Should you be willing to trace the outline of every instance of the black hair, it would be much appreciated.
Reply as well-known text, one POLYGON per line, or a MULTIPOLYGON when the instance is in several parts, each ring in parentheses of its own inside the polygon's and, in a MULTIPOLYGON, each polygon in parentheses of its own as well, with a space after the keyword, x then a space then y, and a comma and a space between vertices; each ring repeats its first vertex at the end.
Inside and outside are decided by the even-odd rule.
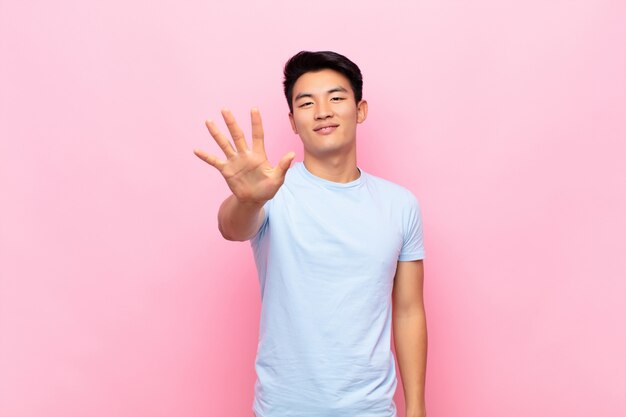
POLYGON ((326 69, 330 69, 338 72, 346 77, 350 82, 354 95, 356 103, 360 102, 362 98, 362 89, 363 83, 361 71, 357 65, 344 56, 335 52, 329 51, 321 51, 315 52, 305 51, 301 51, 289 59, 285 65, 284 70, 284 93, 287 100, 290 112, 293 112, 293 105, 292 100, 293 88, 298 78, 304 74, 310 72, 316 72, 326 69))

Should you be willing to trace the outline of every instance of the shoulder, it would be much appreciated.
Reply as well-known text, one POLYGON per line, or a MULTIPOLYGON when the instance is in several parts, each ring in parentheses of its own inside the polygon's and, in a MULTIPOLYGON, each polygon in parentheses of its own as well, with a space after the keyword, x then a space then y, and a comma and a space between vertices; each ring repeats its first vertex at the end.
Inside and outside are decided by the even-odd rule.
POLYGON ((418 201, 415 195, 407 188, 401 185, 386 179, 364 172, 363 175, 365 175, 368 187, 385 198, 397 202, 401 202, 408 205, 419 205, 418 201))
POLYGON ((306 182, 306 179, 303 171, 304 169, 302 162, 294 162, 292 166, 286 172, 284 184, 287 185, 297 186, 301 185, 306 182))

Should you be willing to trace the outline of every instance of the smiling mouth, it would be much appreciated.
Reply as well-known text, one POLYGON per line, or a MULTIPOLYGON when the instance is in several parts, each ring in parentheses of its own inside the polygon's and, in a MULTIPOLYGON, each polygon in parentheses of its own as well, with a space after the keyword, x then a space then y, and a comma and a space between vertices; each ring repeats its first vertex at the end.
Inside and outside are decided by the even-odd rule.
POLYGON ((324 135, 332 133, 338 126, 339 125, 327 125, 329 126, 325 126, 314 129, 314 130, 316 133, 324 135))

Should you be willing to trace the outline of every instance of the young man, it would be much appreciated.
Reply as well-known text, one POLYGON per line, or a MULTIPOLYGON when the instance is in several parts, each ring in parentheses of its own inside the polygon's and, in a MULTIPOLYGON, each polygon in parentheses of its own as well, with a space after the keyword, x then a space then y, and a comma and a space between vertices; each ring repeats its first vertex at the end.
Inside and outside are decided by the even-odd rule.
POLYGON ((334 52, 302 52, 291 58, 284 68, 284 86, 292 129, 303 140, 304 160, 289 168, 296 154, 289 152, 273 167, 266 158, 261 120, 258 110, 252 109, 252 146, 250 150, 232 114, 226 109, 222 114, 235 146, 208 120, 206 124, 210 133, 226 156, 224 161, 196 149, 196 155, 220 171, 233 193, 221 205, 218 216, 219 229, 226 239, 251 242, 258 271, 262 301, 253 411, 257 417, 395 417, 397 413, 393 398, 397 382, 390 336, 393 328, 397 356, 406 402, 406 417, 425 417, 424 391, 427 344, 426 322, 422 295, 424 250, 420 209, 416 198, 405 188, 368 174, 356 166, 356 129, 367 117, 368 105, 362 98, 362 77, 359 68, 347 58, 334 52))

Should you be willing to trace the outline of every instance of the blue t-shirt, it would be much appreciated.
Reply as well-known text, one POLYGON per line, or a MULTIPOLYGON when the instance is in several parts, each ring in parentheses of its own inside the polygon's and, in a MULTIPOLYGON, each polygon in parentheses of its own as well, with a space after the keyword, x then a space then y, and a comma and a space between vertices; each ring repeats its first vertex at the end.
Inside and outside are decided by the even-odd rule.
POLYGON ((253 410, 257 417, 396 417, 396 408, 393 398, 397 383, 394 358, 391 349, 391 297, 397 262, 424 259, 421 212, 416 198, 405 188, 361 171, 360 178, 348 183, 335 183, 315 176, 300 162, 289 169, 284 183, 272 200, 264 204, 265 219, 259 231, 251 240, 259 277, 262 302, 257 355, 253 410))

